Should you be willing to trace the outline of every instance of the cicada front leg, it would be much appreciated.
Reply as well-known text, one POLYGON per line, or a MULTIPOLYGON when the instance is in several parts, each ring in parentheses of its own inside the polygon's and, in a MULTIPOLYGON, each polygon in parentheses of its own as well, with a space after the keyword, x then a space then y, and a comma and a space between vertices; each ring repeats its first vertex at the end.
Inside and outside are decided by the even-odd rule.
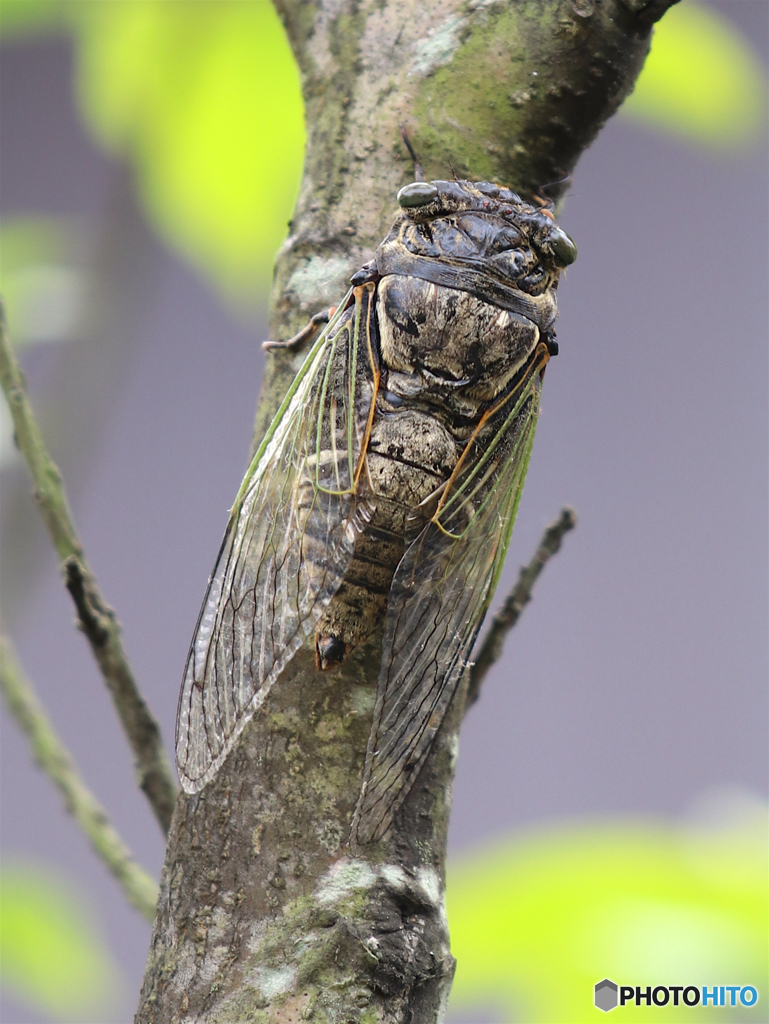
POLYGON ((320 326, 328 324, 336 312, 337 307, 331 307, 316 313, 302 329, 290 339, 283 341, 267 340, 261 343, 264 350, 282 349, 293 350, 298 349, 314 335, 320 326))

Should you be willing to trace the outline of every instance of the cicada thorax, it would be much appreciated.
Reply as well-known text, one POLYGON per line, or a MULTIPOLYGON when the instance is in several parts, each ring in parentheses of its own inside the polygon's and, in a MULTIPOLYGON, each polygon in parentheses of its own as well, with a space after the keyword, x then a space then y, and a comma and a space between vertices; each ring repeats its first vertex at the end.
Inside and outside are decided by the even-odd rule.
POLYGON ((409 276, 389 275, 379 284, 378 301, 382 359, 391 372, 393 389, 409 387, 399 374, 411 377, 411 389, 418 381, 421 400, 430 402, 438 415, 445 414, 458 426, 461 421, 471 422, 481 416, 486 406, 506 390, 511 381, 533 352, 540 337, 540 330, 528 317, 493 305, 470 293, 409 276))

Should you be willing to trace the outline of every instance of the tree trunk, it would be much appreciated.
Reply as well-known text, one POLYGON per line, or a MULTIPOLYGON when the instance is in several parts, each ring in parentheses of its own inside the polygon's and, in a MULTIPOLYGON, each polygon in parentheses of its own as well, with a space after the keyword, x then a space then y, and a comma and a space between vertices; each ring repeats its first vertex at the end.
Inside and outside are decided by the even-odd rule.
MULTIPOLYGON (((349 847, 350 820, 359 792, 379 670, 381 635, 374 636, 334 673, 317 672, 311 643, 294 657, 212 783, 196 796, 180 795, 172 824, 155 927, 136 1022, 154 1022, 434 1022, 443 1018, 454 968, 443 901, 445 853, 452 778, 466 691, 460 687, 427 761, 387 836, 364 853, 349 847)), ((270 323, 272 338, 289 338, 314 313, 343 297, 350 275, 372 256, 395 212, 395 192, 415 175, 400 133, 404 125, 428 179, 459 177, 499 182, 529 198, 539 186, 561 182, 632 87, 648 50, 652 25, 674 0, 278 0, 277 4, 302 73, 308 140, 303 182, 289 237, 277 257, 270 323)), ((258 441, 275 412, 303 356, 280 350, 270 354, 254 434, 258 441)))

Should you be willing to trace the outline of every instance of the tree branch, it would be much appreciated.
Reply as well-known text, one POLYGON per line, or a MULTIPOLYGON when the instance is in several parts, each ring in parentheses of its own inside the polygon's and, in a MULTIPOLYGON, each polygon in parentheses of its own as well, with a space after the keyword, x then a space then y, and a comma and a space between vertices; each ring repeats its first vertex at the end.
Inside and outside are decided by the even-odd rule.
POLYGON ((558 518, 546 529, 531 561, 521 568, 517 582, 506 598, 504 604, 494 616, 477 658, 470 668, 466 707, 470 707, 479 697, 481 684, 489 670, 501 655, 507 633, 515 626, 525 606, 531 599, 533 587, 548 561, 560 549, 563 536, 575 527, 577 522, 576 514, 572 508, 565 507, 558 518))
POLYGON ((157 885, 147 873, 137 865, 131 853, 109 821, 105 811, 82 780, 71 756, 56 733, 29 681, 19 665, 10 641, 0 634, 0 689, 8 707, 21 729, 28 736, 36 760, 62 794, 67 808, 88 837, 94 850, 118 881, 130 903, 151 921, 154 917, 157 898, 157 885))
POLYGON ((0 301, 0 380, 13 418, 16 443, 27 464, 33 479, 36 501, 59 558, 66 584, 77 608, 79 624, 88 640, 107 686, 132 749, 140 788, 145 792, 164 833, 168 833, 176 798, 176 788, 157 724, 137 688, 122 642, 119 624, 113 611, 103 599, 75 529, 60 472, 48 453, 28 399, 23 375, 10 345, 3 306, 0 301))
MULTIPOLYGON (((459 689, 414 785, 386 837, 365 852, 349 848, 350 822, 360 788, 380 666, 382 633, 373 635, 334 671, 318 675, 311 644, 299 649, 217 774, 199 795, 181 796, 171 832, 137 1024, 159 1024, 182 1019, 208 1024, 224 1020, 428 1023, 442 1018, 453 972, 443 900, 450 791, 466 691, 459 689)), ((526 195, 571 173, 579 155, 630 91, 648 50, 652 23, 671 0, 428 0, 275 0, 302 73, 308 139, 304 176, 289 236, 276 261, 269 336, 277 340, 293 337, 314 313, 340 301, 353 274, 370 258, 392 222, 397 189, 412 180, 413 164, 400 134, 403 123, 428 179, 460 177, 498 182, 526 195)), ((268 357, 253 443, 261 440, 304 356, 296 350, 273 349, 268 357)))

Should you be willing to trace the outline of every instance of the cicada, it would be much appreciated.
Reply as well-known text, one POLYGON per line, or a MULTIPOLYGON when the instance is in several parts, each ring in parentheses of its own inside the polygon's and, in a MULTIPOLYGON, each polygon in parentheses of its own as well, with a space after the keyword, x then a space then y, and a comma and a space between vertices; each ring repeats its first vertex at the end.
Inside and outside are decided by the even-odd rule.
POLYGON ((555 352, 556 290, 561 270, 576 258, 576 248, 545 207, 533 207, 508 190, 489 183, 456 180, 412 183, 398 192, 400 211, 373 259, 351 278, 351 288, 318 335, 252 461, 236 499, 202 607, 186 664, 177 715, 176 758, 183 789, 194 794, 210 781, 298 648, 314 633, 318 671, 329 670, 384 624, 381 662, 374 713, 351 836, 358 845, 382 838, 422 767, 464 671, 502 569, 532 448, 545 366, 555 352))

